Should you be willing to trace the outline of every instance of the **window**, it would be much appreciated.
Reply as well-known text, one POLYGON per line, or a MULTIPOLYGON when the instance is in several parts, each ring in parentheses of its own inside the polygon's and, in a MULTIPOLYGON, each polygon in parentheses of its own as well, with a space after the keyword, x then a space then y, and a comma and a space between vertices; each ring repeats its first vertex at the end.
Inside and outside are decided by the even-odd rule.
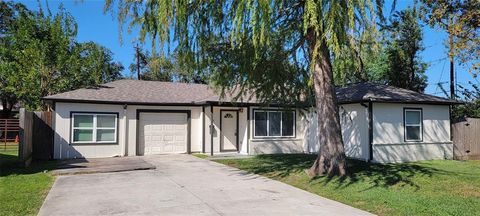
POLYGON ((258 110, 254 110, 254 137, 258 138, 261 137, 294 137, 295 123, 295 111, 276 111, 258 110))
POLYGON ((116 143, 117 133, 117 114, 106 114, 84 113, 72 113, 72 143, 116 143))
POLYGON ((405 137, 405 141, 422 141, 423 137, 422 138, 423 133, 422 124, 422 110, 420 109, 405 109, 404 112, 404 125, 405 137))

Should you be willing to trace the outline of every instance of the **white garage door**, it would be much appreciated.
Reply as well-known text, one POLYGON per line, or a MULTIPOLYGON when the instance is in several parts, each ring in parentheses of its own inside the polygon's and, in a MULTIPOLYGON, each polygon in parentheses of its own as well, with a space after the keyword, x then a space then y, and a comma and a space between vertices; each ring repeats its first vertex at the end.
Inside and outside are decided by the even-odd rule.
POLYGON ((160 154, 177 153, 183 153, 187 152, 187 141, 188 131, 187 129, 188 121, 186 113, 140 113, 139 122, 139 151, 140 155, 160 154))

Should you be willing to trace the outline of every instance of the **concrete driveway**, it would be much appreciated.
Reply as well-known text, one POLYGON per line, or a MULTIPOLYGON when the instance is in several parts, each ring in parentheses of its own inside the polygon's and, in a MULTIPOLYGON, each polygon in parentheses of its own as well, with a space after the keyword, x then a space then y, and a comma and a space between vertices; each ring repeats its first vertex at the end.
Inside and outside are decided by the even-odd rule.
POLYGON ((157 170, 147 170, 111 173, 59 176, 55 182, 38 215, 204 215, 370 215, 368 213, 340 203, 307 192, 282 183, 213 162, 196 158, 189 155, 159 155, 144 157, 146 161, 156 166, 157 170))

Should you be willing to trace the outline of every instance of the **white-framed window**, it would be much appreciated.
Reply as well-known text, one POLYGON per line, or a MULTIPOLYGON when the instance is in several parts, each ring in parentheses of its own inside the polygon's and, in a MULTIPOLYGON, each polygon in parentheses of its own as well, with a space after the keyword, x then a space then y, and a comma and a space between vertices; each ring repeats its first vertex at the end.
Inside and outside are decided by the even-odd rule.
POLYGON ((77 113, 71 113, 71 143, 116 143, 118 130, 117 129, 117 124, 118 114, 114 113, 77 113))
POLYGON ((405 137, 405 141, 422 141, 423 139, 423 124, 422 126, 423 116, 422 109, 416 108, 405 108, 404 111, 404 125, 405 137))
POLYGON ((253 126, 254 128, 254 138, 261 138, 278 137, 276 138, 285 137, 295 137, 295 111, 287 110, 254 110, 254 122, 253 126))

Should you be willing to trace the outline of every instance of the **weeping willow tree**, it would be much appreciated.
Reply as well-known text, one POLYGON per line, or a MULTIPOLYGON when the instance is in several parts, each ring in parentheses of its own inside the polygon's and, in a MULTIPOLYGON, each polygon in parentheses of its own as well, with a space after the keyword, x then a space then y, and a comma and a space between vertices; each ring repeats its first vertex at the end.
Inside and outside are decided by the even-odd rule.
POLYGON ((180 0, 160 1, 146 0, 148 1, 106 0, 105 11, 117 16, 121 26, 128 26, 129 30, 137 30, 142 41, 147 39, 152 41, 153 46, 164 48, 171 47, 197 70, 208 74, 211 82, 224 94, 228 91, 237 93, 237 98, 242 98, 248 91, 254 91, 258 99, 266 103, 295 103, 312 95, 318 118, 319 148, 318 158, 307 172, 310 176, 323 175, 345 175, 346 163, 335 92, 331 61, 342 48, 356 45, 350 40, 359 32, 376 30, 375 23, 382 14, 382 0, 289 0, 283 1, 277 0, 263 1, 241 0, 217 1, 190 1, 180 0))

